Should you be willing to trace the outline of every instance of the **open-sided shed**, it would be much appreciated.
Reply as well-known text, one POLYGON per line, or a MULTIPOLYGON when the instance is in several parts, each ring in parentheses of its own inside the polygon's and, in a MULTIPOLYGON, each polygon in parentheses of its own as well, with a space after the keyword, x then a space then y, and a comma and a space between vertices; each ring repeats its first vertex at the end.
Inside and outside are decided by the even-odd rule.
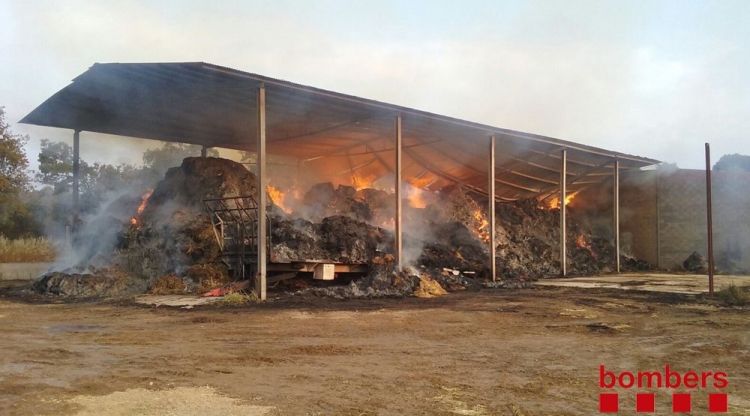
MULTIPOLYGON (((320 89, 201 62, 185 63, 111 63, 94 65, 22 119, 22 123, 70 129, 74 131, 75 171, 77 167, 81 131, 95 132, 256 152, 258 189, 265 189, 269 179, 266 167, 267 154, 286 155, 328 172, 355 171, 364 176, 393 175, 396 194, 395 232, 397 258, 401 258, 401 225, 402 182, 407 181, 437 188, 450 183, 457 183, 488 197, 492 204, 534 197, 565 196, 591 185, 614 179, 615 245, 619 252, 618 223, 618 179, 620 170, 637 169, 659 161, 553 138, 505 129, 320 89)), ((258 277, 256 281, 259 296, 265 298, 265 222, 258 221, 258 277)), ((266 192, 259 192, 259 217, 265 218, 266 192)), ((494 229, 494 209, 489 208, 490 229, 494 229)), ((565 228, 565 208, 561 203, 561 228, 565 228)), ((495 241, 491 234, 490 255, 494 258, 495 241)), ((561 238, 561 258, 565 257, 565 240, 561 238)), ((561 272, 565 275, 565 260, 561 272)))

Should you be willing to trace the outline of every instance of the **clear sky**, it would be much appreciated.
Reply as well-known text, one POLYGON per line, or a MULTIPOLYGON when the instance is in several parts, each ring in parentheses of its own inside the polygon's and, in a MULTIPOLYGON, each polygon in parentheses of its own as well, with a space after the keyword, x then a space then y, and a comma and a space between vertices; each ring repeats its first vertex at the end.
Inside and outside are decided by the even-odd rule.
MULTIPOLYGON (((750 1, 571 1, 278 1, 0 1, 0 105, 4 106, 14 131, 31 134, 30 159, 36 159, 39 138, 70 139, 70 131, 23 126, 15 122, 95 62, 204 61, 279 78, 507 128, 537 133, 677 163, 681 167, 702 168, 704 141, 711 141, 714 155, 750 152, 750 1)), ((146 141, 115 140, 104 143, 84 133, 83 157, 89 161, 138 162, 146 141)))

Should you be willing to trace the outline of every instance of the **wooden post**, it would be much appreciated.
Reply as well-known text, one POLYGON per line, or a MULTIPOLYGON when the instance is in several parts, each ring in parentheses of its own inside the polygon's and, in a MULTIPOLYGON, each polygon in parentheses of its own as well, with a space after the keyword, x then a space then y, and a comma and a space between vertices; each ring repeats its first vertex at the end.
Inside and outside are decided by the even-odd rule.
POLYGON ((709 292, 709 295, 713 295, 714 291, 714 262, 713 239, 712 212, 712 190, 711 169, 710 144, 705 142, 706 183, 707 221, 707 244, 709 292))
POLYGON ((266 300, 267 280, 266 282, 267 264, 267 235, 266 212, 267 204, 266 181, 266 112, 265 104, 266 102, 265 86, 262 82, 258 87, 257 102, 258 131, 256 136, 257 180, 256 186, 258 195, 257 242, 257 272, 255 282, 255 288, 257 296, 261 300, 266 300))
POLYGON ((75 130, 73 138, 73 196, 72 229, 74 233, 77 229, 77 225, 80 213, 80 201, 79 203, 80 195, 80 130, 75 130))
POLYGON ((488 181, 488 206, 489 228, 490 232, 489 239, 489 248, 490 270, 492 281, 496 281, 496 238, 495 234, 496 224, 495 201, 495 163, 496 137, 492 135, 489 142, 488 181))
POLYGON ((619 192, 619 160, 615 158, 613 173, 613 231, 614 237, 615 259, 615 269, 618 274, 621 270, 620 251, 620 215, 619 192))
POLYGON ((560 273, 563 278, 567 273, 567 261, 566 238, 566 207, 567 185, 567 149, 563 149, 561 152, 560 191, 560 200, 559 204, 560 210, 560 273))
POLYGON ((396 117, 395 128, 395 149, 396 153, 395 158, 395 196, 396 200, 395 225, 395 253, 397 264, 397 268, 401 270, 403 257, 402 234, 402 118, 400 114, 396 117))
POLYGON ((204 144, 201 148, 201 158, 206 158, 207 156, 207 148, 204 144))

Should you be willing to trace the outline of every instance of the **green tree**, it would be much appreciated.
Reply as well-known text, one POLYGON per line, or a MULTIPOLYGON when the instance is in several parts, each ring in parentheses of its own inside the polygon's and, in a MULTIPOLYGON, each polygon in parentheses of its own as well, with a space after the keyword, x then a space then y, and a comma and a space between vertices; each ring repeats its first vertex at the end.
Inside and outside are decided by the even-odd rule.
POLYGON ((27 189, 29 185, 30 181, 27 170, 29 162, 23 149, 28 141, 28 137, 15 134, 11 131, 5 120, 4 108, 0 106, 0 192, 2 195, 11 194, 17 194, 27 189))
MULTIPOLYGON (((52 186, 56 193, 62 193, 70 190, 73 182, 73 150, 71 146, 63 142, 53 142, 47 139, 42 139, 41 143, 40 152, 38 156, 39 170, 36 176, 36 180, 40 183, 52 186)), ((88 167, 85 161, 80 161, 80 169, 83 173, 88 167)))
POLYGON ((36 224, 23 199, 23 194, 30 189, 30 178, 28 172, 28 160, 23 148, 28 141, 28 137, 15 134, 11 131, 5 120, 4 108, 0 107, 0 233, 10 238, 14 238, 30 234, 36 234, 38 230, 36 224))

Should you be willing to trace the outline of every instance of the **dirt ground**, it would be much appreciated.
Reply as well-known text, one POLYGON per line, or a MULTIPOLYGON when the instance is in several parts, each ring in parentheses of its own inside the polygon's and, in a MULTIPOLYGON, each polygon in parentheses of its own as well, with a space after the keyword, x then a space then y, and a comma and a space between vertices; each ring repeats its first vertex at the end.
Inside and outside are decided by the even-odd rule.
MULTIPOLYGON (((677 370, 728 371, 730 414, 750 414, 750 309, 717 307, 692 295, 600 288, 543 287, 518 290, 491 290, 457 293, 434 299, 403 299, 335 301, 328 299, 293 299, 269 304, 234 307, 201 306, 190 310, 110 302, 39 304, 7 297, 0 298, 0 414, 100 415, 221 414, 266 415, 434 415, 578 415, 597 414, 599 364, 615 370, 659 370, 667 363, 677 370)), ((657 414, 672 414, 666 391, 657 392, 657 414)), ((621 407, 625 413, 634 414, 634 391, 624 392, 621 407)), ((706 414, 705 393, 694 393, 694 414, 706 414)))

